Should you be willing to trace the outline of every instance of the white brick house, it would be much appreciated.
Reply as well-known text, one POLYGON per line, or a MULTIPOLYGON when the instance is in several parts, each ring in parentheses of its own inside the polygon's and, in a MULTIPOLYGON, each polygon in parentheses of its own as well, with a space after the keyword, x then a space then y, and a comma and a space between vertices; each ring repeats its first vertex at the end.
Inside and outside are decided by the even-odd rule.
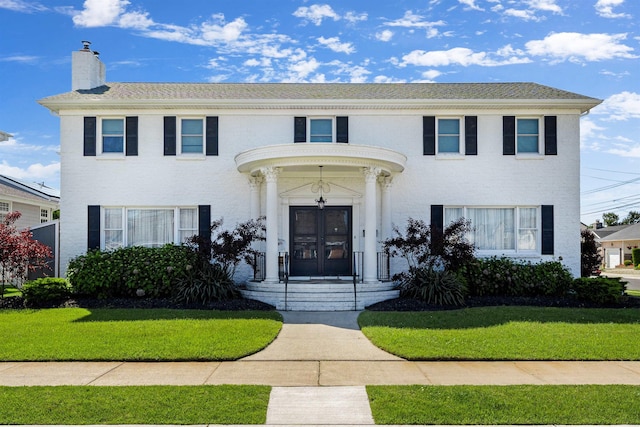
MULTIPOLYGON (((289 253, 291 276, 349 276, 353 270, 353 252, 362 253, 363 284, 378 282, 376 254, 394 224, 403 227, 410 216, 441 227, 459 216, 471 219, 476 230, 473 237, 479 255, 505 255, 537 261, 560 259, 578 276, 580 269, 579 174, 579 117, 602 101, 533 83, 422 84, 250 84, 106 83, 103 63, 85 48, 73 54, 73 91, 38 101, 61 118, 62 265, 89 248, 174 242, 202 230, 214 219, 223 217, 227 227, 265 214, 267 228, 265 285, 278 282, 278 253, 289 253), (317 207, 320 196, 327 200, 324 210, 317 207)), ((247 267, 236 280, 246 280, 251 274, 247 267)))

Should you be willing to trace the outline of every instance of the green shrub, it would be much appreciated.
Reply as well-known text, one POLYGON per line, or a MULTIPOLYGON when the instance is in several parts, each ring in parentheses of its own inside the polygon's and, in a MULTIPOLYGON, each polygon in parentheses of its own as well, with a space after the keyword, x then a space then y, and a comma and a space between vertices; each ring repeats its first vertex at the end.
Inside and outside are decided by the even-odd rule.
POLYGON ((631 266, 633 264, 632 260, 624 260, 624 266, 631 266))
POLYGON ((466 289, 463 282, 459 278, 457 274, 447 270, 436 270, 432 268, 424 266, 411 269, 403 274, 399 285, 401 296, 417 299, 432 304, 444 306, 463 306, 465 303, 466 289))
POLYGON ((70 297, 71 291, 68 281, 62 278, 54 278, 46 277, 25 283, 22 290, 22 294, 25 302, 25 305, 35 307, 62 301, 70 297))
POLYGON ((640 265, 640 248, 633 248, 631 254, 632 252, 632 260, 633 264, 635 267, 639 267, 640 265))
POLYGON ((185 246, 166 245, 158 248, 134 247, 120 248, 113 251, 91 251, 74 259, 69 263, 67 275, 74 292, 80 295, 99 298, 144 296, 158 298, 171 297, 179 277, 186 274, 188 266, 193 267, 198 261, 197 253, 185 246))
POLYGON ((624 295, 626 288, 626 283, 619 278, 606 277, 600 276, 589 278, 581 278, 575 279, 572 285, 570 293, 577 299, 583 301, 601 304, 616 303, 620 302, 624 295))
POLYGON ((569 270, 558 261, 551 261, 534 264, 504 257, 493 257, 489 258, 479 258, 461 269, 470 294, 474 296, 558 296, 565 295, 570 288, 573 278, 569 270))
POLYGON ((241 295, 234 285, 233 280, 228 271, 224 266, 218 263, 213 264, 206 260, 201 260, 192 268, 187 270, 184 275, 178 279, 175 291, 175 299, 180 302, 188 303, 204 304, 215 301, 237 298, 241 295))

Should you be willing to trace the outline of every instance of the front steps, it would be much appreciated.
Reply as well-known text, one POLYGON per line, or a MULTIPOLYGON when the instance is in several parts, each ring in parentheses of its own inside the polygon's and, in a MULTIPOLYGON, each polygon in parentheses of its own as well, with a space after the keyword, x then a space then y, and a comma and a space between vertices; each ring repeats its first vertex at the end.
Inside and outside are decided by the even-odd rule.
POLYGON ((246 298, 257 300, 273 305, 279 310, 294 311, 345 311, 362 310, 367 306, 382 301, 399 297, 399 291, 395 290, 393 282, 380 282, 372 284, 357 283, 355 291, 351 280, 305 278, 305 279, 290 280, 286 288, 286 298, 285 296, 285 283, 266 284, 262 282, 247 282, 246 288, 241 290, 242 295, 246 298))

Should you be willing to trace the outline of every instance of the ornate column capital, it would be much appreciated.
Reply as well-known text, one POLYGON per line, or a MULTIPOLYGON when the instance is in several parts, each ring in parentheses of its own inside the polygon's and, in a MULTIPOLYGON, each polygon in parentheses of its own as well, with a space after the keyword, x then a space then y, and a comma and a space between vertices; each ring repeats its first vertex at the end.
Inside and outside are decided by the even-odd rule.
POLYGON ((363 167, 362 171, 365 177, 365 182, 375 182, 380 174, 381 172, 381 168, 377 167, 363 167))
POLYGON ((264 168, 260 168, 260 173, 264 176, 267 183, 272 182, 277 182, 278 177, 282 170, 282 168, 278 167, 262 167, 264 168))
POLYGON ((252 190, 257 189, 259 188, 261 184, 264 180, 262 176, 252 176, 248 179, 250 187, 252 190))

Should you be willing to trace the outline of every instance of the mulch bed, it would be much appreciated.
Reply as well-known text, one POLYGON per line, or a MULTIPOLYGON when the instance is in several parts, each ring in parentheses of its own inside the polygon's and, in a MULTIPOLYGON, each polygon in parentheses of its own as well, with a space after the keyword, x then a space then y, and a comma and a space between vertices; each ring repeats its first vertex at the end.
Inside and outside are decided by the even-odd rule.
MULTIPOLYGON (((230 310, 275 310, 273 306, 256 300, 240 298, 236 299, 212 302, 207 304, 190 304, 178 303, 170 299, 131 298, 94 299, 82 298, 54 302, 42 308, 80 307, 85 308, 158 308, 181 309, 230 310)), ((569 298, 549 297, 471 297, 467 298, 465 307, 508 306, 570 307, 579 308, 640 308, 640 298, 634 297, 628 297, 626 301, 619 304, 600 304, 590 303, 569 298)), ((366 310, 377 311, 436 311, 458 309, 462 307, 454 306, 439 306, 408 298, 398 298, 385 301, 368 306, 366 310)), ((0 300, 0 309, 24 309, 25 305, 22 297, 7 297, 0 300)))

